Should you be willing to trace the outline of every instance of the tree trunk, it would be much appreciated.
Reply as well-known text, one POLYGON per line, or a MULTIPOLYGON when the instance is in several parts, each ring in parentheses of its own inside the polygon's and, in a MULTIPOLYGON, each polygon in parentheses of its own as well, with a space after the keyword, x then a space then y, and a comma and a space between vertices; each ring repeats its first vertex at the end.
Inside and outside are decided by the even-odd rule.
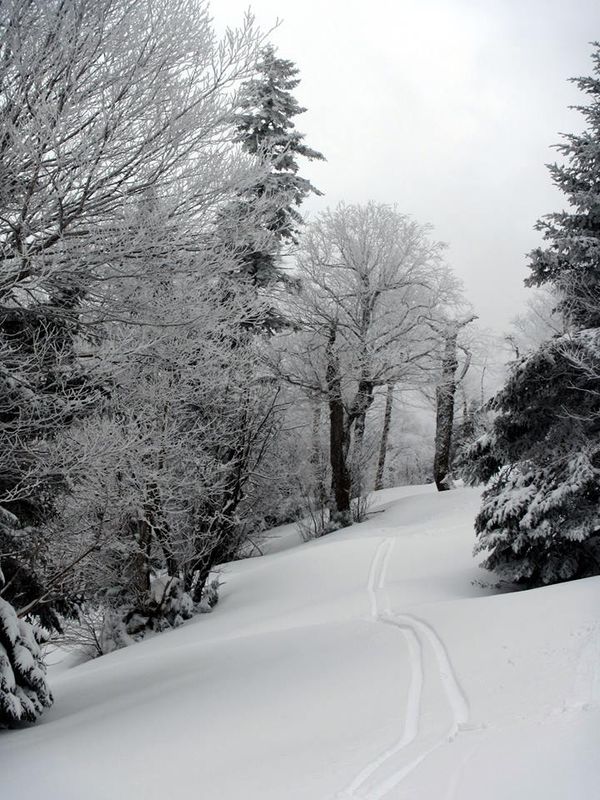
POLYGON ((332 475, 332 506, 331 519, 334 525, 341 527, 350 525, 352 521, 351 508, 351 478, 347 463, 348 441, 349 432, 345 423, 345 414, 342 395, 339 362, 335 349, 336 335, 336 325, 331 325, 326 353, 327 361, 326 375, 327 379, 330 426, 330 459, 332 475))
POLYGON ((458 330, 452 329, 446 335, 445 345, 442 363, 442 375, 440 383, 436 390, 436 428, 434 466, 434 478, 438 492, 451 489, 450 462, 450 455, 454 414, 454 404, 456 388, 455 374, 458 367, 457 354, 457 342, 458 330))
POLYGON ((363 483, 363 448, 366 420, 366 412, 360 412, 355 419, 352 447, 351 475, 352 479, 352 498, 358 498, 362 497, 364 488, 363 483))
MULTIPOLYGON (((169 575, 175 578, 179 573, 179 564, 174 554, 171 539, 171 532, 167 521, 162 511, 162 503, 159 488, 155 481, 151 481, 148 485, 147 490, 146 513, 156 539, 162 550, 165 560, 166 567, 169 575)), ((163 462, 162 457, 159 461, 159 469, 163 469, 163 462)))
POLYGON ((137 599, 138 603, 143 604, 150 592, 150 564, 152 537, 151 529, 146 519, 130 519, 128 524, 137 546, 125 565, 125 573, 128 577, 130 585, 137 599))
POLYGON ((394 385, 390 382, 387 386, 386 400, 383 426, 380 444, 377 470, 374 489, 377 491, 384 488, 384 473, 391 422, 393 403, 393 395, 394 385))
POLYGON ((471 357, 470 352, 464 348, 466 356, 460 375, 457 380, 456 373, 459 365, 457 356, 458 344, 458 335, 461 329, 478 318, 474 315, 468 318, 450 324, 445 333, 445 343, 442 361, 442 371, 441 380, 436 390, 436 426, 434 468, 434 478, 438 491, 445 491, 452 488, 452 481, 450 473, 455 396, 457 386, 464 378, 469 368, 471 357))
MULTIPOLYGON (((352 454, 352 498, 360 498, 364 495, 363 454, 364 437, 366 426, 366 414, 373 401, 373 385, 368 379, 362 378, 359 384, 358 391, 353 406, 353 417, 346 422, 349 428, 354 421, 354 428, 352 454)), ((350 431, 347 436, 350 440, 350 431)))
POLYGON ((315 484, 315 497, 318 508, 322 511, 327 506, 328 500, 328 494, 325 483, 326 478, 325 467, 321 445, 321 431, 322 409, 321 396, 317 394, 313 399, 312 420, 312 435, 311 458, 311 464, 313 468, 315 484))

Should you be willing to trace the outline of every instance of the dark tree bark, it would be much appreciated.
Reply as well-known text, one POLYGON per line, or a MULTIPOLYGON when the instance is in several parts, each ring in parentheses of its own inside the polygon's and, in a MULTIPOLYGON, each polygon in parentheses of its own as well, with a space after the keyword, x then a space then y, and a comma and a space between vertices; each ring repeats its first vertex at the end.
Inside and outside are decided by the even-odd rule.
POLYGON ((347 526, 352 523, 351 504, 351 477, 347 462, 347 458, 349 446, 349 431, 346 424, 341 385, 340 367, 336 346, 337 327, 333 323, 330 327, 326 355, 327 362, 326 371, 330 425, 330 459, 332 475, 332 502, 331 517, 333 524, 339 527, 347 526))
POLYGON ((386 400, 384 416, 384 420, 380 444, 377 470, 374 489, 377 491, 384 488, 384 473, 391 423, 393 404, 393 397, 394 385, 390 382, 387 386, 386 400))
POLYGON ((454 404, 456 388, 455 374, 458 367, 457 354, 457 342, 458 330, 452 330, 446 336, 442 366, 442 376, 441 381, 436 390, 436 430, 434 464, 433 468, 434 478, 438 492, 451 489, 450 464, 450 454, 454 416, 454 404))
POLYGON ((347 422, 348 431, 347 436, 348 445, 350 441, 352 424, 353 429, 352 472, 352 498, 361 498, 364 492, 363 469, 363 447, 366 424, 366 415, 373 401, 373 384, 367 377, 363 377, 359 383, 358 389, 347 422))
POLYGON ((332 476, 332 504, 331 515, 333 524, 338 527, 352 524, 352 512, 351 501, 353 497, 360 497, 362 491, 361 468, 361 458, 367 412, 373 401, 374 384, 365 374, 359 381, 357 392, 348 411, 345 407, 342 394, 340 365, 336 347, 337 329, 336 324, 332 323, 329 330, 329 336, 326 351, 326 371, 330 424, 330 461, 332 476), (351 454, 351 445, 354 438, 353 446, 351 454))
POLYGON ((129 578, 129 584, 136 597, 139 604, 143 604, 150 590, 150 566, 152 543, 152 534, 150 526, 146 519, 133 519, 128 522, 131 534, 136 542, 137 547, 125 566, 125 571, 129 578))

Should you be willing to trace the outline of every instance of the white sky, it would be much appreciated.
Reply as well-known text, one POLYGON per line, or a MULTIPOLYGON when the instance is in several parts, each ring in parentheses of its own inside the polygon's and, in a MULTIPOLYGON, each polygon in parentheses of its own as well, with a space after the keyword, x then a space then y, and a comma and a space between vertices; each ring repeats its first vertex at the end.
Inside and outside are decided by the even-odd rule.
MULTIPOLYGON (((362 0, 255 0, 250 4, 260 26, 269 29, 279 17, 283 24, 270 36, 281 56, 297 63, 302 81, 294 95, 309 110, 297 120, 297 128, 306 135, 306 143, 325 154, 327 163, 304 163, 301 170, 326 196, 310 200, 303 208, 311 214, 340 202, 385 201, 435 227, 435 236, 449 244, 447 259, 461 279, 483 325, 503 329, 521 309, 526 295, 522 282, 527 273, 525 254, 540 241, 533 227, 537 218, 562 206, 562 196, 554 189, 544 164, 556 158, 550 146, 559 141, 558 131, 572 132, 581 128, 580 115, 566 107, 581 100, 580 92, 566 78, 591 73, 590 40, 600 39, 600 0, 362 0)), ((211 10, 218 27, 239 25, 248 0, 212 0, 211 10)))

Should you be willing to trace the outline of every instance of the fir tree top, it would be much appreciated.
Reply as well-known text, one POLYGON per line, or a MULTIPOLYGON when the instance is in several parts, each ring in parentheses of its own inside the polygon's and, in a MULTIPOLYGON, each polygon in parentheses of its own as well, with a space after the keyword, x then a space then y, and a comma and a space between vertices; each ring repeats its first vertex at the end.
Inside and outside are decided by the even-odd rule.
POLYGON ((312 160, 324 160, 324 156, 304 143, 304 135, 295 129, 294 118, 307 110, 299 105, 292 92, 299 85, 298 70, 292 61, 278 58, 274 47, 268 46, 262 52, 262 56, 257 68, 257 77, 246 82, 242 88, 240 99, 240 110, 236 122, 238 140, 249 153, 258 157, 267 168, 264 177, 254 189, 256 196, 270 195, 281 198, 277 213, 273 215, 267 226, 279 239, 296 242, 297 231, 303 219, 295 209, 310 194, 322 195, 310 182, 299 175, 298 156, 312 160))
MULTIPOLYGON (((299 71, 292 61, 277 58, 274 46, 267 46, 258 65, 258 76, 244 85, 240 103, 241 112, 237 121, 239 139, 247 150, 256 155, 266 154, 274 170, 298 173, 297 155, 312 160, 324 160, 324 156, 303 143, 304 135, 295 130, 293 118, 306 111, 291 93, 301 82, 297 77, 299 71)), ((311 188, 315 193, 320 194, 315 188, 311 188)))
MULTIPOLYGON (((220 234, 236 254, 239 274, 257 289, 263 289, 276 283, 285 284, 290 282, 280 264, 287 245, 297 244, 299 231, 304 221, 297 208, 309 194, 322 195, 309 180, 299 175, 298 159, 324 160, 323 155, 305 144, 304 135, 295 129, 294 118, 305 111, 291 93, 299 85, 298 70, 293 62, 277 57, 274 47, 268 46, 261 51, 254 78, 245 82, 240 90, 234 124, 236 138, 244 150, 255 158, 258 163, 256 182, 242 190, 223 210, 220 220, 220 234)), ((254 328, 273 330, 281 325, 281 314, 272 308, 260 321, 252 324, 254 328)))
POLYGON ((527 286, 535 286, 550 283, 557 289, 562 298, 559 308, 576 328, 600 327, 600 43, 593 42, 593 76, 571 79, 591 99, 588 105, 574 107, 582 113, 587 123, 587 129, 580 134, 563 135, 563 142, 556 147, 565 158, 565 163, 548 165, 554 182, 567 197, 569 209, 548 215, 538 222, 536 227, 543 233, 547 246, 535 249, 531 254, 531 275, 526 281, 527 286))

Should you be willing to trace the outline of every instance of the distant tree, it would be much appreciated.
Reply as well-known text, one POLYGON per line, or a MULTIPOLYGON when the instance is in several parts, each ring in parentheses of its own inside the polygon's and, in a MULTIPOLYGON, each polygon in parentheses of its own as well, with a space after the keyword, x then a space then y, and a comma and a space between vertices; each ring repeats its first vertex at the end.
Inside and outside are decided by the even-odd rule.
POLYGON ((552 337, 565 333, 565 316, 556 310, 560 300, 557 293, 544 288, 530 293, 526 301, 526 310, 514 318, 511 323, 511 330, 505 338, 517 359, 529 351, 533 350, 552 337))
POLYGON ((441 260, 441 245, 429 237, 429 229, 384 204, 370 203, 363 206, 342 204, 323 213, 306 231, 298 259, 298 269, 302 284, 301 292, 290 303, 296 321, 303 333, 287 337, 278 370, 290 380, 326 403, 329 416, 329 457, 331 476, 331 517, 334 525, 350 524, 352 498, 361 496, 364 485, 364 441, 367 413, 373 402, 376 388, 392 383, 415 384, 432 374, 436 339, 430 323, 440 317, 442 306, 456 296, 456 283, 441 260))
POLYGON ((536 585, 600 573, 600 201, 597 188, 600 183, 600 45, 594 45, 594 77, 576 79, 577 86, 591 97, 589 105, 580 108, 589 126, 581 135, 568 135, 559 148, 566 161, 550 168, 555 183, 568 199, 569 209, 548 216, 538 224, 547 244, 531 253, 529 285, 549 285, 557 294, 568 332, 543 342, 535 351, 515 361, 505 386, 494 399, 496 414, 492 432, 473 446, 472 453, 476 458, 475 474, 488 482, 477 521, 478 551, 487 553, 484 565, 506 579, 536 585))

